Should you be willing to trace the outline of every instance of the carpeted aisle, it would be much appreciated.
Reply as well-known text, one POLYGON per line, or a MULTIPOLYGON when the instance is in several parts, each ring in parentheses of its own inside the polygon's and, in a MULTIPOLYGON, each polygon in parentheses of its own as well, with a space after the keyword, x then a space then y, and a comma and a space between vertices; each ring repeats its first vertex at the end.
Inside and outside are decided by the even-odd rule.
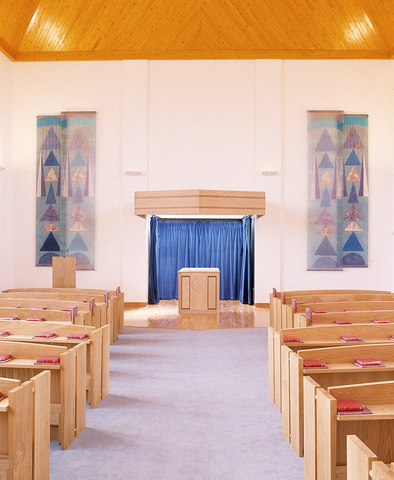
POLYGON ((66 450, 62 451, 55 440, 51 442, 51 480, 92 479, 156 480, 303 480, 303 459, 298 458, 281 433, 281 415, 268 398, 267 329, 249 329, 198 331, 143 329, 127 327, 117 343, 111 346, 110 379, 110 395, 93 410, 87 410, 87 427, 66 450))

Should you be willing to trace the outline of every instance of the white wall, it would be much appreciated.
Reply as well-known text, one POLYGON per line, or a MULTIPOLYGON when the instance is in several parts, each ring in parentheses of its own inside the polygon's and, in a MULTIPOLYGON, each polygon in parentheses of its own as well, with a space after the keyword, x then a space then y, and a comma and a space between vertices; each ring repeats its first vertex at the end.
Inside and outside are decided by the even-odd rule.
POLYGON ((11 284, 11 274, 12 268, 10 252, 12 251, 12 220, 13 216, 11 199, 12 191, 12 104, 11 100, 12 96, 12 62, 5 55, 0 54, 0 166, 5 167, 5 170, 0 171, 0 223, 1 227, 0 232, 0 261, 0 291, 6 288, 11 284))
MULTIPOLYGON (((267 196, 267 214, 257 220, 256 245, 256 302, 266 302, 273 286, 282 289, 316 287, 393 288, 392 255, 393 172, 390 139, 393 129, 393 61, 282 61, 278 60, 162 61, 140 61, 118 62, 22 63, 11 64, 12 71, 13 241, 11 286, 51 285, 51 269, 34 267, 35 209, 35 120, 37 114, 57 113, 63 110, 97 110, 97 210, 96 271, 77 272, 77 285, 110 288, 120 284, 129 302, 147 301, 148 277, 147 221, 134 215, 134 191, 165 189, 224 189, 265 191, 267 196), (370 120, 370 213, 369 268, 324 273, 306 271, 307 159, 307 109, 329 109, 338 108, 356 113, 368 113, 370 120), (278 177, 262 177, 262 170, 278 170, 278 177), (136 177, 124 176, 125 170, 139 170, 143 175, 136 177), (20 203, 21 193, 31 201, 20 203)), ((0 61, 9 65, 0 54, 0 61)))

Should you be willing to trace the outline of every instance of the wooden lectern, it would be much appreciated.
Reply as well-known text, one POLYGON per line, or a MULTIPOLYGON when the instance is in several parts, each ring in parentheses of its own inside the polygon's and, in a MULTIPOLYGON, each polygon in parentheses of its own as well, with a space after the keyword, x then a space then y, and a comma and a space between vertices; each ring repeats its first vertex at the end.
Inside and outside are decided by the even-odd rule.
POLYGON ((178 309, 179 313, 219 313, 220 278, 220 272, 218 268, 182 268, 178 273, 178 309))
POLYGON ((76 288, 76 257, 71 256, 69 257, 52 257, 52 288, 76 288))

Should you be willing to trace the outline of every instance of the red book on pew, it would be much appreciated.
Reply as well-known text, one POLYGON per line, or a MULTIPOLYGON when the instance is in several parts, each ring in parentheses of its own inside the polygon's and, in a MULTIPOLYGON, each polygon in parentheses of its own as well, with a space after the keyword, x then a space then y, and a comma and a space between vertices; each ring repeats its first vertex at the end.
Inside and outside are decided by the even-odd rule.
POLYGON ((364 405, 360 402, 356 400, 352 399, 346 399, 344 400, 337 400, 337 412, 341 412, 348 411, 352 412, 357 411, 361 411, 364 409, 364 405))
POLYGON ((16 321, 19 319, 16 317, 1 317, 0 320, 9 321, 16 321))
POLYGON ((47 364, 59 365, 60 363, 60 356, 42 356, 36 359, 35 365, 49 365, 47 364))
POLYGON ((51 332, 38 332, 34 334, 32 338, 48 338, 46 339, 55 338, 56 336, 56 334, 51 332))
POLYGON ((300 338, 296 337, 285 337, 284 339, 284 343, 303 343, 303 342, 300 338))
POLYGON ((0 331, 0 337, 7 336, 9 335, 9 332, 7 331, 0 331))
POLYGON ((358 336, 342 336, 340 339, 341 341, 346 342, 363 342, 363 341, 362 337, 358 336))
POLYGON ((89 338, 87 334, 83 333, 72 333, 67 335, 67 339, 87 339, 89 338))
POLYGON ((370 323, 377 324, 381 324, 390 323, 390 320, 376 319, 377 320, 372 320, 372 322, 370 323))
POLYGON ((352 399, 346 399, 344 400, 337 400, 337 412, 339 415, 348 414, 372 414, 373 412, 362 404, 362 403, 356 400, 352 399))
POLYGON ((315 310, 311 313, 316 314, 322 314, 327 313, 327 311, 321 310, 315 310))
POLYGON ((26 321, 31 321, 40 322, 44 321, 44 318, 42 317, 30 317, 26 318, 26 321))
POLYGON ((0 354, 0 363, 4 363, 10 360, 11 360, 11 356, 8 354, 0 354))
POLYGON ((303 360, 303 368, 328 368, 325 363, 324 361, 314 359, 310 359, 308 360, 303 360))
POLYGON ((355 364, 361 367, 367 367, 386 366, 384 365, 383 365, 381 360, 374 358, 365 358, 363 359, 356 359, 356 360, 355 364))
POLYGON ((336 325, 342 325, 351 324, 353 323, 349 320, 337 320, 333 323, 336 325))

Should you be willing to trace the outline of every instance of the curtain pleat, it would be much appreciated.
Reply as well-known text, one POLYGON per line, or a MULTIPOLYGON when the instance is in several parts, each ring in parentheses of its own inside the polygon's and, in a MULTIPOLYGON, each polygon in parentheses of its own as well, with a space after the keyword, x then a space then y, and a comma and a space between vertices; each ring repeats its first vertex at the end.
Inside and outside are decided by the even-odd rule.
POLYGON ((225 300, 239 300, 243 303, 253 304, 253 270, 251 264, 251 222, 250 217, 245 217, 242 221, 162 220, 152 216, 151 223, 150 277, 149 284, 149 303, 158 303, 160 299, 178 299, 178 271, 182 268, 220 268, 220 299, 225 300))
POLYGON ((158 283, 157 260, 157 225, 158 221, 157 217, 153 216, 152 215, 150 225, 150 251, 149 274, 149 285, 148 300, 150 304, 154 304, 159 303, 160 299, 158 289, 158 283))

